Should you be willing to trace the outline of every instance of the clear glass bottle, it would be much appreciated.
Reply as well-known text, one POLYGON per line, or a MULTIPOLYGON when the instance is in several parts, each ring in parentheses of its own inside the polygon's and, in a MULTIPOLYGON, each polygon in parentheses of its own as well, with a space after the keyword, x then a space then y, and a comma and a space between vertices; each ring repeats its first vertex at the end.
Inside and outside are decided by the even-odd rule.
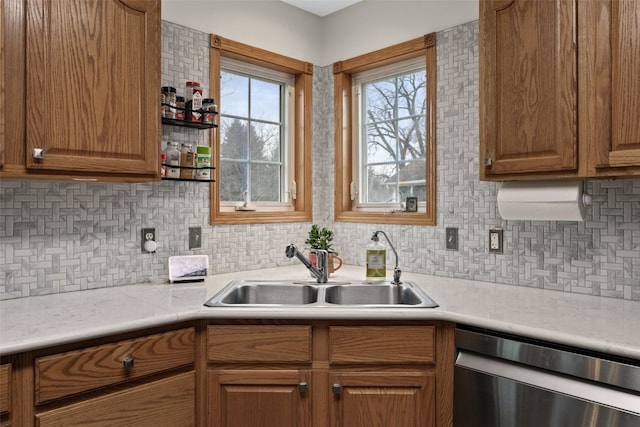
POLYGON ((180 178, 180 152, 178 148, 177 142, 168 141, 167 146, 165 151, 166 157, 165 161, 167 165, 166 172, 166 178, 180 178))
POLYGON ((370 244, 366 248, 366 280, 369 281, 376 282, 385 280, 386 276, 386 248, 384 244, 380 242, 378 237, 374 236, 370 244))

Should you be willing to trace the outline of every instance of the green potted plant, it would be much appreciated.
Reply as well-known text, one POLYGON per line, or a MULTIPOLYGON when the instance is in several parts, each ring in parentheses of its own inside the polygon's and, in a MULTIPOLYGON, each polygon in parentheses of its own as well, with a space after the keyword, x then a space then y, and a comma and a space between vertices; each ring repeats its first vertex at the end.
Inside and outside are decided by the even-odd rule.
POLYGON ((334 235, 333 231, 325 227, 321 227, 316 224, 312 224, 311 228, 308 233, 308 237, 305 243, 309 246, 310 250, 309 259, 313 265, 317 265, 317 259, 314 250, 326 250, 329 255, 329 273, 332 273, 338 270, 342 265, 342 260, 338 257, 338 253, 332 246, 332 242, 334 235), (338 264, 336 267, 336 261, 338 264))

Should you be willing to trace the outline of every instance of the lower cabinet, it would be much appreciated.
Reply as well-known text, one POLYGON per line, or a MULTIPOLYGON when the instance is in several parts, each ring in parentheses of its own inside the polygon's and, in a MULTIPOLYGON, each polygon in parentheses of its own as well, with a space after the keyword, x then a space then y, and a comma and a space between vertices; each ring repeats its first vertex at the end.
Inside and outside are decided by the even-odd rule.
POLYGON ((264 427, 310 427, 311 410, 308 386, 310 374, 305 370, 286 370, 282 369, 258 370, 228 369, 230 370, 212 370, 208 374, 210 408, 209 409, 209 426, 242 427, 257 425, 264 427))
POLYGON ((433 374, 418 371, 412 372, 381 372, 331 373, 330 378, 333 396, 331 400, 332 427, 369 427, 373 426, 396 427, 430 427, 435 426, 435 388, 436 382, 433 374))
POLYGON ((207 329, 207 388, 208 422, 210 427, 236 427, 254 425, 265 427, 307 426, 324 427, 451 427, 453 414, 453 370, 454 358, 453 325, 436 322, 429 324, 385 324, 375 325, 313 322, 309 325, 221 324, 209 325, 207 329))
POLYGON ((79 427, 176 427, 206 426, 213 427, 451 427, 453 414, 454 325, 446 322, 384 322, 319 320, 315 321, 291 320, 204 320, 64 345, 1 357, 0 362, 0 426, 79 427))
POLYGON ((5 363, 0 365, 0 426, 4 427, 11 425, 9 420, 11 415, 12 393, 11 379, 12 375, 12 368, 10 363, 5 363))
POLYGON ((41 427, 96 427, 100 426, 171 427, 188 427, 197 425, 197 410, 196 337, 197 333, 195 325, 181 328, 150 333, 101 339, 86 343, 80 343, 28 353, 16 359, 22 363, 23 380, 18 382, 22 409, 29 408, 29 413, 23 412, 15 424, 23 426, 34 425, 41 427))
POLYGON ((39 427, 63 427, 116 426, 155 427, 195 426, 195 371, 175 375, 166 379, 156 381, 97 398, 89 399, 37 414, 35 418, 39 427))

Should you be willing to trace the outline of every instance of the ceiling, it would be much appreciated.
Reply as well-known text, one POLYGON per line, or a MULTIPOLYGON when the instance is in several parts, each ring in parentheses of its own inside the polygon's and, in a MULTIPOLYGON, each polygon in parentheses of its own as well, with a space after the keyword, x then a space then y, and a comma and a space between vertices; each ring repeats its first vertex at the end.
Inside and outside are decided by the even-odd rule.
POLYGON ((361 1, 362 0, 280 0, 289 4, 321 17, 328 15, 352 5, 361 1))

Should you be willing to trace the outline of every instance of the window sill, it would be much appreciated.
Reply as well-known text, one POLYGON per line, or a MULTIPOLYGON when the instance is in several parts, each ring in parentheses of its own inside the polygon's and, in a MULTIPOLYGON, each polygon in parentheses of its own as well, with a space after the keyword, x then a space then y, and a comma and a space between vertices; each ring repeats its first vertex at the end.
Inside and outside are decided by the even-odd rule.
POLYGON ((423 212, 368 212, 347 211, 335 212, 335 222, 367 223, 394 224, 409 225, 436 225, 436 219, 429 216, 423 212))
POLYGON ((281 212, 249 211, 232 211, 227 212, 221 211, 212 216, 211 224, 249 224, 272 223, 305 222, 311 222, 311 215, 304 212, 288 211, 290 212, 281 212))

